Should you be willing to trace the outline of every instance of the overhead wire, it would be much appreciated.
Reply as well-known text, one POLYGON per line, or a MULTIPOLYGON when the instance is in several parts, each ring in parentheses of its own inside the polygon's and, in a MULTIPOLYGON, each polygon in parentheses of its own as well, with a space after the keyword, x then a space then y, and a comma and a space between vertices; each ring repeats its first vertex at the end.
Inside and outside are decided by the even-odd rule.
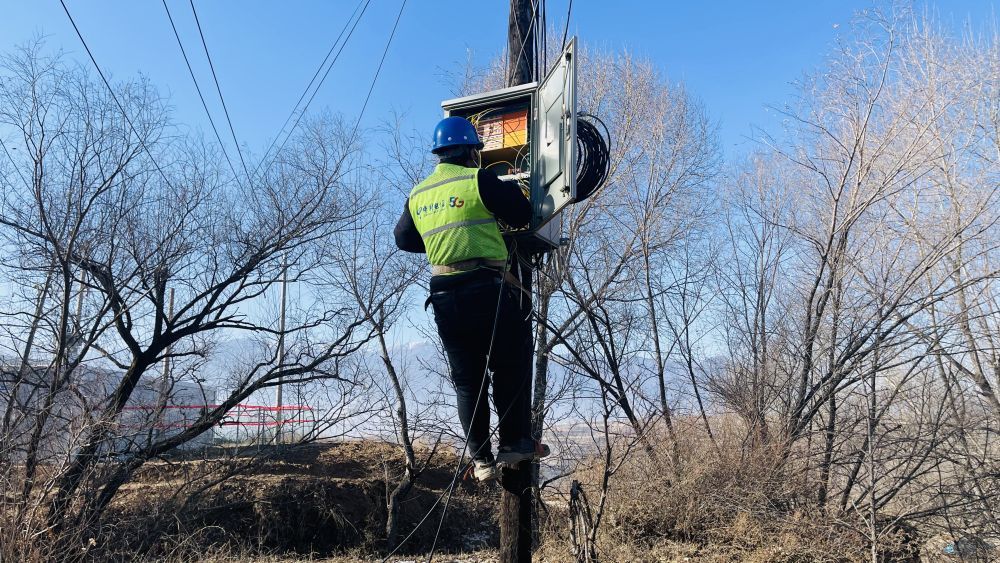
POLYGON ((174 21, 168 6, 166 0, 162 0, 162 4, 165 10, 174 35, 181 52, 190 76, 193 82, 202 106, 208 118, 211 127, 221 147, 224 156, 237 182, 239 183, 239 176, 233 164, 210 111, 190 62, 174 21))
POLYGON ((361 109, 355 123, 350 139, 353 139, 355 135, 368 104, 372 93, 381 71, 391 44, 396 32, 402 13, 408 0, 402 0, 399 11, 398 12, 394 24, 375 73, 364 101, 361 109))
POLYGON ((544 76, 547 69, 547 6, 545 0, 540 0, 541 6, 539 22, 538 28, 540 29, 540 40, 536 48, 536 58, 540 60, 541 64, 536 63, 536 81, 538 81, 544 76))
MULTIPOLYGON (((430 516, 443 499, 447 497, 427 562, 431 563, 450 501, 451 495, 456 485, 463 465, 462 462, 468 449, 468 440, 465 440, 461 454, 458 457, 458 465, 451 481, 447 488, 440 494, 425 514, 417 523, 407 536, 402 539, 380 562, 386 563, 409 539, 413 537, 430 516)), ((485 381, 496 333, 500 307, 503 298, 506 279, 502 278, 486 360, 486 364, 481 385, 473 411, 473 419, 478 410, 485 381)), ((510 404, 503 413, 498 413, 498 421, 479 450, 470 453, 470 458, 475 459, 482 449, 489 444, 510 412, 514 404, 510 404)), ((511 251, 508 255, 507 263, 505 269, 509 267, 513 258, 522 259, 517 250, 517 243, 515 238, 511 251)), ((532 378, 525 378, 515 395, 519 395, 525 391, 532 378)), ((535 346, 537 335, 536 331, 532 331, 532 351, 535 346)), ((528 318, 534 315, 533 307, 529 307, 528 318)))
POLYGON ((173 186, 152 154, 144 140, 135 127, 107 78, 101 69, 75 21, 66 5, 65 0, 59 0, 62 7, 95 68, 122 114, 131 131, 137 138, 143 150, 150 159, 154 167, 167 185, 171 190, 173 186))
POLYGON ((564 51, 565 49, 568 33, 568 29, 572 11, 573 0, 569 0, 565 24, 564 25, 564 31, 562 39, 560 51, 564 51))
POLYGON ((298 115, 272 159, 264 168, 265 172, 281 152, 317 93, 326 79, 370 4, 372 0, 359 0, 358 4, 350 16, 323 60, 312 77, 276 136, 270 144, 253 172, 255 177, 261 169, 278 139, 294 116, 298 115), (299 106, 309 93, 311 89, 312 93, 304 106, 299 110, 299 106), (315 88, 311 88, 322 72, 323 74, 315 88), (330 57, 340 44, 340 48, 330 62, 330 57), (349 26, 350 30, 345 39, 344 35, 349 26), (345 40, 341 43, 341 38, 345 40))
POLYGON ((194 17, 201 41, 209 66, 230 132, 242 166, 248 179, 252 184, 252 180, 236 135, 221 88, 212 59, 193 0, 189 0, 190 6, 194 17))
MULTIPOLYGON (((468 450, 468 438, 463 443, 462 450, 458 457, 458 462, 452 479, 448 487, 440 495, 410 533, 399 542, 381 562, 384 563, 404 545, 420 528, 433 512, 437 505, 446 497, 445 504, 428 559, 428 563, 432 560, 442 525, 450 503, 450 498, 462 468, 465 455, 468 450)), ((474 419, 479 409, 486 382, 490 359, 495 339, 501 305, 503 300, 506 283, 506 277, 502 276, 497 301, 483 375, 471 418, 474 419)), ((490 441, 499 428, 499 421, 497 425, 477 451, 470 453, 473 460, 490 441)), ((502 421, 510 411, 511 404, 504 413, 498 419, 502 421)), ((512 254, 508 254, 507 262, 504 267, 505 271, 509 267, 512 254)))

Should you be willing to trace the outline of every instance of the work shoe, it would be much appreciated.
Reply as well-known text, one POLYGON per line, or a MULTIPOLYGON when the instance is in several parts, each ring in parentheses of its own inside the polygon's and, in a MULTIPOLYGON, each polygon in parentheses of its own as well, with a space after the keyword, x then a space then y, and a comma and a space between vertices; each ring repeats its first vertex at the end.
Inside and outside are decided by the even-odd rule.
POLYGON ((491 460, 473 460, 473 475, 478 482, 487 482, 498 478, 498 472, 496 464, 491 460))
POLYGON ((518 446, 501 446, 496 457, 496 461, 498 465, 512 466, 524 461, 536 461, 543 457, 550 455, 551 451, 548 445, 542 443, 529 440, 525 440, 518 446))

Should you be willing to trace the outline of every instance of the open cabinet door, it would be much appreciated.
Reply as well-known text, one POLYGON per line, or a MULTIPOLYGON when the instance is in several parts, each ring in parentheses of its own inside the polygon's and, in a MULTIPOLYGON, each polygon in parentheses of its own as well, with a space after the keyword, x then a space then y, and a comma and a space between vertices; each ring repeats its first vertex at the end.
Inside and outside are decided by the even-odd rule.
POLYGON ((539 219, 536 228, 546 223, 575 198, 577 165, 576 114, 576 67, 575 46, 575 36, 569 43, 554 67, 539 86, 536 101, 535 129, 537 136, 534 168, 537 179, 535 205, 535 216, 539 219))

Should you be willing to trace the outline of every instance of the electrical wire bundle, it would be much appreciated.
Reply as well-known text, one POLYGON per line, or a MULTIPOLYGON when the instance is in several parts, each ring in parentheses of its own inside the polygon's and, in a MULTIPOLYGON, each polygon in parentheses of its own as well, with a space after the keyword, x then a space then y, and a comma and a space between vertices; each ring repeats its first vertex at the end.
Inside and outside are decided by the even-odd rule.
POLYGON ((606 125, 598 118, 591 114, 581 113, 577 122, 577 136, 578 156, 577 185, 575 202, 584 201, 596 192, 606 182, 610 172, 610 151, 609 147, 610 135, 606 125), (599 122, 604 129, 607 138, 603 135, 592 121, 599 122))
POLYGON ((481 120, 488 114, 492 112, 498 111, 500 108, 491 107, 476 113, 468 116, 466 119, 470 121, 477 130, 478 130, 481 120))

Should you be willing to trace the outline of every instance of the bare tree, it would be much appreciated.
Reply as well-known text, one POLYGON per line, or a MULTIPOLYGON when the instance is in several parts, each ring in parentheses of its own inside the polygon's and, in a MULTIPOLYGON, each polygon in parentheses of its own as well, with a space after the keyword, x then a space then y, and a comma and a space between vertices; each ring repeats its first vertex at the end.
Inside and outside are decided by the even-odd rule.
MULTIPOLYGON (((808 459, 814 427, 820 428, 819 477, 815 485, 820 506, 837 496, 841 513, 853 513, 864 520, 874 558, 888 535, 906 518, 926 518, 945 509, 931 491, 931 474, 941 474, 944 450, 962 435, 949 421, 958 409, 954 373, 962 373, 989 403, 991 385, 968 347, 974 340, 971 318, 989 319, 988 309, 968 315, 970 298, 992 286, 995 217, 995 190, 971 188, 983 184, 982 135, 976 133, 983 83, 973 79, 943 38, 903 12, 872 12, 859 20, 854 43, 843 45, 824 72, 803 83, 800 105, 779 110, 789 125, 787 139, 766 138, 766 148, 733 175, 734 199, 727 200, 728 229, 724 236, 733 251, 719 277, 726 305, 727 366, 711 378, 714 394, 742 417, 763 443, 769 441, 771 420, 780 424, 779 442, 787 461, 804 446, 808 459), (905 494, 928 504, 903 506, 896 501, 905 494), (955 74, 938 73, 947 65, 955 65, 955 74)), ((987 498, 984 486, 976 496, 987 498)))
POLYGON ((564 306, 550 313, 549 327, 559 338, 561 362, 595 382, 617 404, 637 435, 645 435, 650 417, 648 408, 659 412, 658 418, 669 422, 671 414, 667 398, 668 365, 673 361, 693 369, 696 361, 689 353, 686 361, 679 361, 685 350, 694 352, 696 340, 691 327, 698 313, 687 284, 700 267, 689 259, 711 209, 695 204, 713 180, 717 163, 711 125, 701 109, 683 89, 664 82, 647 63, 628 58, 597 55, 590 60, 592 90, 584 92, 585 104, 609 124, 612 137, 612 175, 601 192, 568 212, 567 223, 572 242, 559 269, 565 273, 564 306), (653 368, 647 370, 649 355, 653 368))
MULTIPOLYGON (((370 211, 364 224, 349 237, 341 237, 331 251, 331 265, 326 269, 332 290, 352 297, 364 321, 374 336, 375 352, 381 360, 382 374, 372 373, 370 377, 388 380, 387 406, 392 413, 392 427, 404 459, 402 475, 387 483, 385 535, 388 547, 398 545, 402 504, 431 459, 419 460, 415 445, 415 415, 408 407, 407 389, 409 376, 405 359, 392 351, 390 331, 403 319, 414 294, 411 290, 425 271, 422 257, 400 251, 395 247, 391 234, 398 212, 395 198, 383 198, 382 203, 370 211)), ((411 154, 400 151, 407 141, 395 133, 389 136, 391 144, 390 152, 402 174, 404 182, 411 179, 406 173, 411 154)), ((360 190, 377 183, 393 182, 393 178, 384 174, 379 178, 359 176, 360 190)))
POLYGON ((316 295, 309 309, 280 333, 258 305, 282 279, 285 260, 296 268, 292 283, 311 284, 309 273, 324 261, 323 243, 354 231, 365 202, 343 186, 359 148, 342 122, 332 118, 314 120, 303 128, 288 149, 250 185, 241 186, 221 168, 212 148, 178 136, 157 93, 145 82, 125 82, 113 94, 79 68, 44 54, 37 43, 4 60, 0 116, 12 173, 3 176, 2 237, 7 258, 3 266, 22 284, 44 279, 45 304, 11 302, 27 329, 7 332, 19 353, 6 394, 5 432, 19 434, 15 450, 21 458, 21 503, 40 497, 47 504, 46 526, 55 532, 96 522, 120 488, 142 464, 189 441, 218 424, 240 401, 280 383, 291 385, 342 378, 338 363, 371 337, 357 308, 336 296, 316 295), (213 354, 213 343, 240 335, 265 336, 227 374, 211 381, 222 395, 177 431, 123 444, 127 408, 164 361, 177 365, 213 354), (53 429, 68 439, 47 458, 44 483, 38 482, 43 453, 51 449, 53 429), (86 399, 84 412, 67 408, 73 395, 86 399), (284 339, 285 353, 279 363, 274 341, 284 339), (176 299, 168 305, 168 287, 176 299))

